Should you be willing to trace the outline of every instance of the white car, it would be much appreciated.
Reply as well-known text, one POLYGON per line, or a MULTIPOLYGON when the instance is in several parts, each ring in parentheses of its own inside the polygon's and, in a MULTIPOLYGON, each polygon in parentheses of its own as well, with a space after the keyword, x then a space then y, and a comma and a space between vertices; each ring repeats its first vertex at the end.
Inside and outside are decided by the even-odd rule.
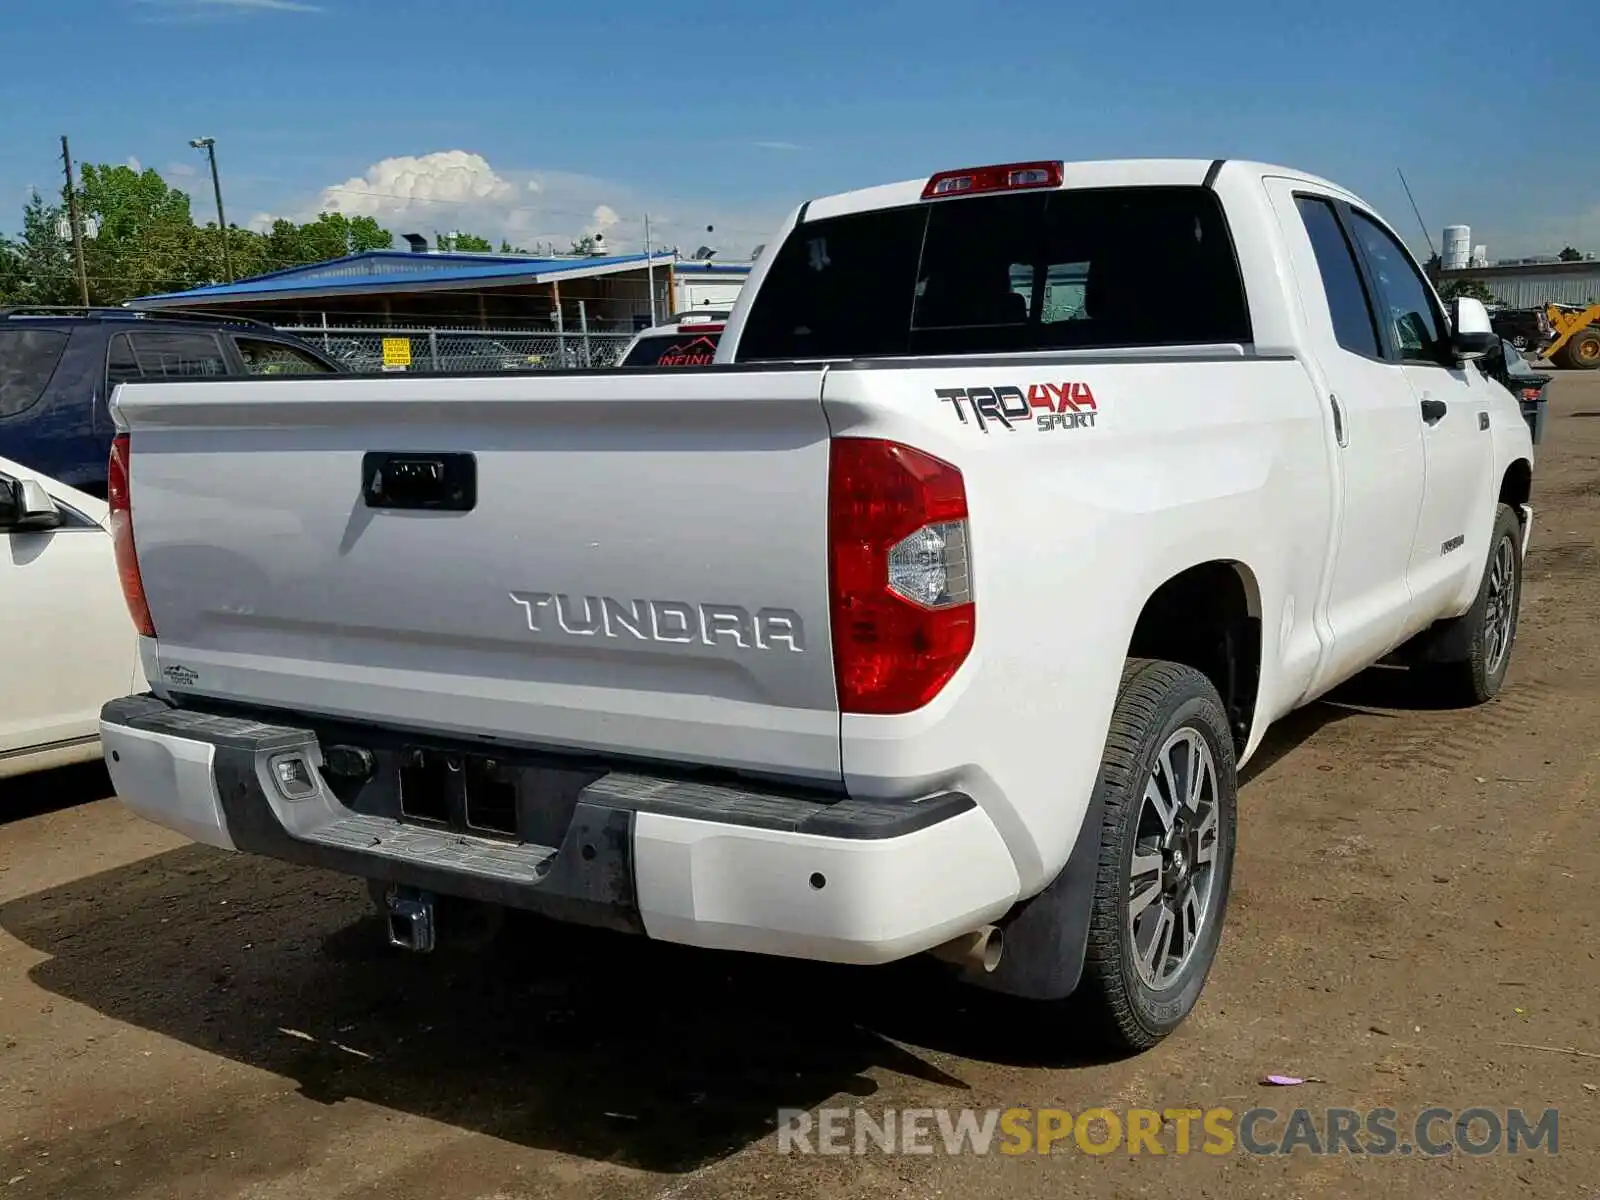
POLYGON ((1181 161, 1000 164, 818 199, 795 211, 754 267, 707 368, 378 379, 332 377, 125 383, 117 393, 114 509, 128 504, 138 554, 125 575, 155 695, 112 702, 101 720, 113 779, 135 811, 214 844, 381 881, 395 942, 428 949, 437 897, 469 897, 700 946, 866 964, 929 951, 961 961, 974 983, 1050 1005, 1031 1020, 1140 1049, 1169 1033, 1195 1004, 1220 941, 1235 846, 1237 775, 1274 721, 1396 653, 1462 706, 1488 700, 1507 680, 1531 525, 1532 438, 1513 395, 1473 365, 1498 344, 1481 302, 1443 303, 1401 240, 1359 197, 1324 179, 1264 163, 1181 161))
POLYGON ((104 702, 145 688, 136 639, 120 585, 105 502, 0 458, 0 536, 6 548, 0 555, 0 674, 5 684, 0 702, 0 778, 100 758, 99 713, 104 702))

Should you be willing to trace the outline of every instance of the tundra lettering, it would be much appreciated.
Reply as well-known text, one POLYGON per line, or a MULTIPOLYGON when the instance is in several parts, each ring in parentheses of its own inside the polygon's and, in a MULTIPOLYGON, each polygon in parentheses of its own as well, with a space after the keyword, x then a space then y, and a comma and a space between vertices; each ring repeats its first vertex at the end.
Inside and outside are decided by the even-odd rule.
POLYGON ((639 599, 625 602, 611 597, 587 595, 575 597, 559 593, 512 591, 508 597, 521 608, 530 632, 550 632, 547 615, 553 610, 557 627, 564 633, 584 637, 599 635, 616 640, 625 634, 637 640, 673 644, 727 645, 739 649, 783 649, 797 653, 805 651, 802 617, 791 609, 764 607, 753 614, 739 605, 709 603, 697 604, 669 600, 639 599))

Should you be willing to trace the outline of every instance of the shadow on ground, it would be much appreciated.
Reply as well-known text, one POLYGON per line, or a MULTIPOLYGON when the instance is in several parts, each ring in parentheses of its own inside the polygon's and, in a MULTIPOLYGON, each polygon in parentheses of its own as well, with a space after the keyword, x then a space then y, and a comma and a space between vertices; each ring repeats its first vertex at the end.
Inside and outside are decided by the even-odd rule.
POLYGON ((1389 718, 1400 712, 1447 711, 1456 706, 1443 698, 1436 683, 1425 674, 1400 666, 1381 665, 1369 668, 1316 701, 1281 718, 1269 730, 1241 775, 1241 784, 1245 786, 1326 727, 1354 716, 1389 718))
MULTIPOLYGON (((660 1171, 687 1171, 730 1154, 769 1134, 779 1108, 812 1108, 841 1093, 868 1097, 877 1089, 867 1072, 881 1068, 961 1091, 960 1065, 941 1070, 928 1051, 1014 1065, 1068 1068, 1103 1060, 1070 1039, 1071 1015, 960 987, 928 959, 866 970, 689 950, 636 938, 516 919, 484 951, 411 956, 387 947, 361 882, 193 844, 0 906, 0 928, 49 958, 29 972, 35 985, 115 1019, 295 1081, 304 1095, 327 1104, 353 1098, 533 1147, 660 1171)), ((1398 706, 1404 695, 1390 678, 1304 710, 1276 727, 1251 768, 1256 773, 1364 702, 1398 706)), ((85 778, 73 790, 39 784, 39 803, 97 788, 85 778)))
POLYGON ((869 1096, 877 1089, 865 1072, 878 1067, 961 1091, 967 1085, 911 1046, 1061 1067, 1089 1059, 1047 1042, 1055 1018, 1020 1023, 1001 999, 959 988, 931 961, 864 970, 689 950, 632 937, 516 920, 484 951, 413 956, 388 948, 361 883, 276 862, 187 846, 0 906, 0 928, 49 958, 29 972, 35 985, 115 1019, 295 1081, 304 1095, 328 1104, 354 1098, 528 1146, 658 1171, 686 1171, 731 1154, 770 1133, 779 1108, 811 1108, 840 1093, 869 1096))
POLYGON ((104 765, 98 761, 0 780, 0 825, 112 796, 114 791, 104 765))

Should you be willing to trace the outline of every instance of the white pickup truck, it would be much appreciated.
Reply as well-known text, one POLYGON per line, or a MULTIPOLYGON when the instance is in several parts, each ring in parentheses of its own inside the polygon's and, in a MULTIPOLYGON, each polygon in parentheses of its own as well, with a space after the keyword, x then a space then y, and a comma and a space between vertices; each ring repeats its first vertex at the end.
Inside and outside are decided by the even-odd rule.
POLYGON ((1464 704, 1500 690, 1515 637, 1534 448, 1515 399, 1473 363, 1496 343, 1480 304, 1444 306, 1393 231, 1351 192, 1297 171, 1237 161, 1045 162, 968 169, 813 201, 793 212, 751 273, 709 368, 132 384, 117 391, 111 496, 122 573, 154 693, 107 704, 102 737, 118 793, 140 814, 215 846, 330 868, 372 881, 396 944, 431 948, 435 907, 455 897, 702 946, 871 965, 932 950, 981 986, 1071 1009, 1058 1027, 1135 1050, 1166 1036, 1194 1006, 1219 944, 1235 847, 1237 773, 1274 721, 1383 658, 1401 659, 1464 704))

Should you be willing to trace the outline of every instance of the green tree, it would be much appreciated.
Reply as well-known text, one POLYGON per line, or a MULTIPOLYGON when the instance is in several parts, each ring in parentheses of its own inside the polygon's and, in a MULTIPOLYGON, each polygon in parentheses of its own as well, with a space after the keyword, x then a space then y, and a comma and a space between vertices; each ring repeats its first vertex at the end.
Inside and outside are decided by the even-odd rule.
POLYGON ((368 250, 393 248, 393 236, 369 216, 349 217, 339 212, 322 212, 315 221, 299 224, 279 218, 264 237, 269 270, 329 260, 368 250))
POLYGON ((78 201, 84 223, 95 222, 96 235, 84 238, 84 254, 92 302, 113 305, 133 297, 191 287, 223 277, 220 250, 215 233, 208 239, 195 227, 188 194, 169 186, 155 170, 136 171, 125 165, 85 164, 81 172, 78 201))
POLYGON ((1441 298, 1447 302, 1457 298, 1469 298, 1478 300, 1485 304, 1498 304, 1499 300, 1482 281, 1473 279, 1448 281, 1440 290, 1441 298))
POLYGON ((594 253, 596 245, 596 240, 593 234, 587 234, 571 242, 570 254, 576 256, 587 256, 594 253))
POLYGON ((60 206, 46 203, 36 191, 24 207, 22 234, 16 240, 0 239, 0 302, 35 305, 72 304, 80 302, 69 240, 62 237, 58 227, 63 215, 60 206))
MULTIPOLYGON (((85 229, 84 256, 92 303, 113 305, 135 297, 219 282, 225 278, 222 234, 215 222, 196 226, 189 195, 171 186, 154 170, 136 171, 125 165, 83 164, 77 198, 85 229)), ((227 232, 228 256, 236 279, 363 251, 393 247, 393 236, 371 217, 326 212, 303 224, 278 219, 265 234, 231 225, 227 232)), ((59 232, 65 197, 57 204, 34 194, 24 209, 22 231, 14 238, 0 237, 0 303, 69 304, 80 302, 71 242, 59 232)), ((473 238, 472 248, 490 249, 486 240, 473 238)))
POLYGON ((457 232, 451 235, 436 235, 436 241, 439 249, 447 251, 488 253, 493 251, 493 244, 486 239, 470 233, 457 232))
POLYGON ((1583 261, 1583 255, 1576 247, 1568 246, 1561 250, 1558 256, 1560 261, 1568 262, 1583 261))

